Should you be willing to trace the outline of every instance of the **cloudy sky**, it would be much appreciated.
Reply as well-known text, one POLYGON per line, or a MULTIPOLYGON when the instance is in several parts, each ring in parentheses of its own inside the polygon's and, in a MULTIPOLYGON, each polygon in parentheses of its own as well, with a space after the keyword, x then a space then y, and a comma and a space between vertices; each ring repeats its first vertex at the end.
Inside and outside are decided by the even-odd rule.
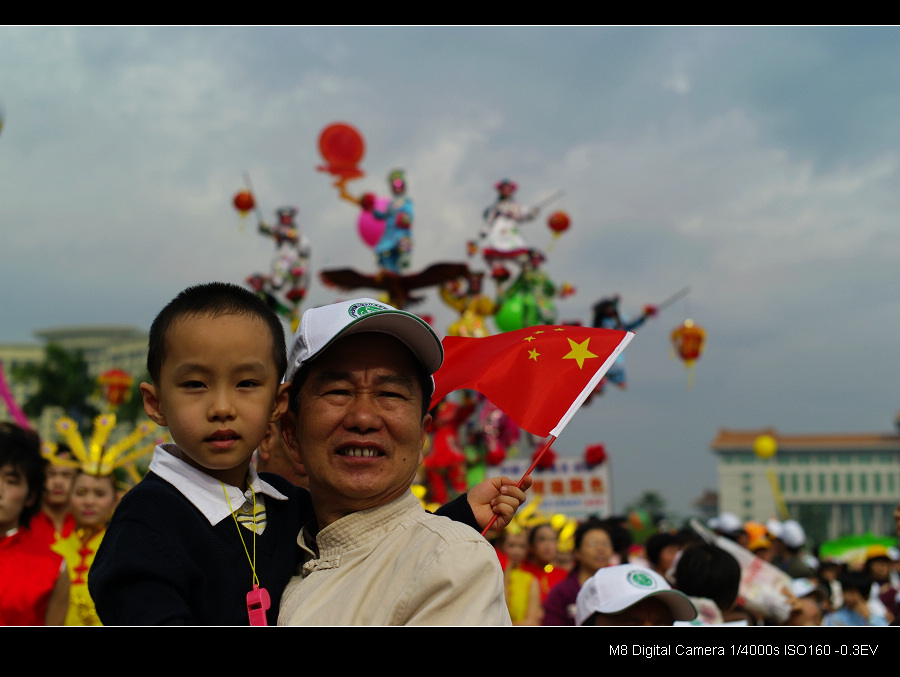
MULTIPOLYGON (((236 213, 230 202, 249 174, 263 215, 293 204, 313 250, 313 269, 344 266, 374 271, 374 256, 356 232, 356 212, 317 170, 319 132, 332 122, 350 122, 365 137, 364 177, 350 185, 355 192, 386 193, 386 173, 404 167, 416 209, 414 271, 439 260, 465 261, 465 242, 477 235, 498 178, 517 181, 520 201, 532 204, 560 189, 573 226, 554 242, 543 217, 524 227, 531 244, 548 249, 546 271, 556 282, 573 284, 577 294, 558 302, 559 320, 589 322, 594 302, 617 292, 626 315, 688 286, 691 293, 640 328, 626 352, 629 389, 609 392, 582 409, 553 446, 557 453, 578 458, 588 444, 603 442, 611 459, 614 507, 619 511, 646 489, 656 491, 680 514, 717 479, 709 445, 720 428, 752 429, 772 426, 784 433, 891 432, 900 402, 899 190, 900 28, 462 27, 458 28, 224 27, 0 27, 0 228, 1 342, 32 341, 34 330, 76 324, 123 324, 146 328, 160 308, 186 285, 218 279, 236 282, 268 268, 274 247, 236 213), (688 317, 707 329, 708 341, 689 390, 687 369, 671 355, 669 333, 688 317)), ((440 332, 454 317, 432 292, 418 311, 435 315, 440 332)), ((339 296, 314 279, 309 304, 329 302, 339 296)))

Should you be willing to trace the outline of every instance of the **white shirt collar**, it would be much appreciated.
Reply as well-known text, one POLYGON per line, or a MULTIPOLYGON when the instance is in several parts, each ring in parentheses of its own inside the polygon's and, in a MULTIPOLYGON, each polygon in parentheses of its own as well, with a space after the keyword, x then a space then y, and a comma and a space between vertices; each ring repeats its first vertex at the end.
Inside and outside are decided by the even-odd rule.
POLYGON ((243 493, 239 488, 226 484, 224 492, 222 482, 202 472, 181 459, 181 450, 174 444, 163 444, 156 447, 149 468, 152 472, 172 485, 190 501, 209 521, 212 526, 233 514, 231 508, 238 511, 247 499, 252 501, 253 493, 265 495, 277 500, 289 500, 286 496, 259 477, 254 466, 250 463, 248 476, 250 481, 250 487, 243 493), (227 490, 228 502, 224 499, 227 490))

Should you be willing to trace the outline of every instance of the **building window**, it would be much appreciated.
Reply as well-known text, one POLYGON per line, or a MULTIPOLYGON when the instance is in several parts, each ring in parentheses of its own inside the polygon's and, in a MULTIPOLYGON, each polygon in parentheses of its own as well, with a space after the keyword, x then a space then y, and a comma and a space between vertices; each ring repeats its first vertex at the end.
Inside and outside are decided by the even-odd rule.
POLYGON ((861 494, 868 494, 868 475, 864 473, 860 473, 859 478, 859 490, 861 494))
POLYGON ((845 476, 845 489, 848 494, 852 494, 854 490, 853 483, 853 477, 852 473, 847 473, 845 476))
POLYGON ((826 475, 823 473, 819 473, 818 478, 818 490, 820 494, 824 494, 827 492, 826 487, 826 475))
POLYGON ((855 533, 855 530, 853 522, 852 507, 851 505, 842 504, 840 507, 840 529, 842 533, 849 534, 855 533))
POLYGON ((882 490, 882 478, 881 473, 876 472, 873 476, 873 485, 874 485, 873 489, 875 494, 881 494, 882 490))

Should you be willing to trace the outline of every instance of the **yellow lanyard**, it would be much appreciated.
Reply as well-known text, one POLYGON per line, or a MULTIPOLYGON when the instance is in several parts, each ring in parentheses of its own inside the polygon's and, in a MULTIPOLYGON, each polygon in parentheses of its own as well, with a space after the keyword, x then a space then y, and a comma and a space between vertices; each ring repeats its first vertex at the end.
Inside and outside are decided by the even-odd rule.
POLYGON ((253 498, 253 553, 252 558, 248 550, 241 531, 241 528, 231 504, 224 482, 221 482, 226 499, 234 521, 238 530, 239 535, 247 557, 251 567, 252 575, 252 582, 255 588, 259 586, 259 581, 255 570, 256 548, 256 537, 257 519, 255 491, 250 487, 253 498))

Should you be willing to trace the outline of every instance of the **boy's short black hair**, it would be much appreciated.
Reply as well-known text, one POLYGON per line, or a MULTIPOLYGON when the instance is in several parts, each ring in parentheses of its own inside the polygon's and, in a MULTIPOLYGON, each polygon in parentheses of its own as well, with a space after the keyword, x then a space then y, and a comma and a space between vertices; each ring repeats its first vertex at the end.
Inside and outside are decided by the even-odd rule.
POLYGON ((284 329, 280 319, 261 297, 250 290, 231 283, 213 282, 188 287, 181 292, 160 311, 151 325, 148 343, 147 369, 153 382, 158 385, 163 363, 166 357, 166 339, 168 331, 175 322, 184 317, 217 317, 227 315, 246 315, 259 318, 269 327, 273 346, 273 356, 278 376, 285 374, 287 363, 284 329))
POLYGON ((28 527, 32 517, 40 510, 46 476, 47 459, 41 454, 41 440, 37 433, 23 428, 10 422, 2 421, 0 425, 0 466, 10 465, 17 471, 23 475, 27 483, 29 503, 24 507, 19 519, 20 526, 28 527))

